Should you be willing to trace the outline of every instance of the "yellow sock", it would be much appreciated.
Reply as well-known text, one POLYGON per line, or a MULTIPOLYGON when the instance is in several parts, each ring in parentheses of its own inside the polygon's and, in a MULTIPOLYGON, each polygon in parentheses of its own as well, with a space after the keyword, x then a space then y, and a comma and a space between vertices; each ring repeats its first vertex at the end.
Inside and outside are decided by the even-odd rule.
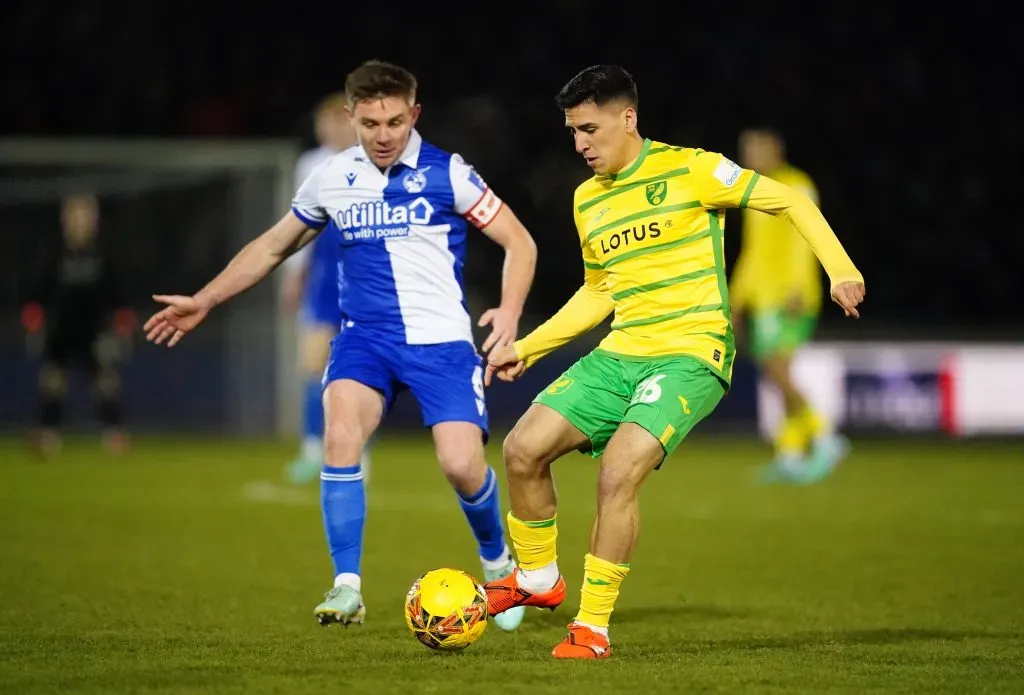
POLYGON ((804 451, 809 440, 805 428, 803 420, 797 416, 788 416, 784 422, 776 438, 775 445, 780 454, 798 454, 804 451))
POLYGON ((607 629, 614 605, 618 597, 620 584, 629 571, 629 564, 616 564, 596 557, 588 553, 585 557, 584 567, 585 571, 581 595, 580 609, 576 617, 576 621, 607 629))
POLYGON ((798 417, 805 434, 809 439, 815 439, 825 432, 826 428, 826 421, 813 408, 807 405, 798 417))
POLYGON ((507 518, 509 532, 520 568, 524 570, 536 570, 556 562, 557 558, 556 546, 557 536, 556 516, 547 520, 535 521, 524 521, 517 518, 509 511, 507 518))

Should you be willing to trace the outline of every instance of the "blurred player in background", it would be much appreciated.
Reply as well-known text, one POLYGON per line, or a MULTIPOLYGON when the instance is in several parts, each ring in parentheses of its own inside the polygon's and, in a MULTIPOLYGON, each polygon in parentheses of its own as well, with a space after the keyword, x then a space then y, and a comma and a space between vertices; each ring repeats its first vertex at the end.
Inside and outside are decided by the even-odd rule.
MULTIPOLYGON (((825 419, 814 410, 792 380, 790 366, 792 355, 812 336, 820 309, 823 290, 820 266, 813 252, 788 219, 748 208, 743 211, 742 247, 729 287, 734 326, 744 335, 751 354, 761 372, 783 397, 786 418, 775 439, 775 458, 763 475, 766 481, 812 482, 826 476, 847 452, 848 445, 845 439, 834 434, 825 419)), ((769 128, 750 128, 741 133, 739 140, 740 164, 801 192, 817 205, 818 199, 816 187, 808 174, 786 162, 784 140, 776 130, 769 128)))
MULTIPOLYGON (((338 247, 340 240, 337 229, 332 226, 284 263, 285 278, 282 287, 286 307, 299 313, 299 369, 303 384, 302 436, 299 454, 288 467, 288 477, 292 482, 301 483, 318 479, 324 462, 324 447, 323 376, 330 350, 330 342, 340 329, 341 318, 339 284, 341 276, 338 266, 340 259, 338 247)), ((328 158, 356 144, 355 132, 346 111, 347 96, 343 92, 327 96, 320 104, 314 115, 316 136, 319 146, 303 153, 297 163, 295 177, 296 184, 303 182, 315 168, 328 158)), ((368 445, 361 458, 361 466, 365 481, 369 476, 370 458, 368 445)))
POLYGON ((639 535, 638 491, 644 480, 718 404, 730 384, 734 352, 723 248, 725 208, 749 207, 789 219, 813 248, 830 275, 835 300, 852 317, 863 296, 863 278, 812 201, 795 189, 737 165, 718 153, 645 140, 638 134, 637 93, 632 77, 621 67, 612 65, 588 67, 562 88, 556 100, 577 148, 596 175, 578 186, 572 206, 583 257, 584 284, 562 309, 528 336, 488 354, 488 373, 510 381, 547 353, 600 324, 614 310, 612 329, 600 345, 542 391, 505 440, 504 451, 511 506, 507 523, 520 566, 512 575, 485 585, 492 614, 518 605, 555 609, 565 598, 566 586, 556 564, 557 506, 550 464, 572 450, 584 450, 600 458, 596 514, 585 564, 580 608, 566 637, 551 653, 555 658, 586 659, 609 657, 608 624, 639 535))
MULTIPOLYGON (((461 158, 424 142, 414 127, 422 107, 416 102, 417 79, 405 69, 372 60, 349 74, 345 89, 360 145, 328 159, 311 173, 294 196, 292 211, 242 250, 218 276, 194 296, 154 296, 167 306, 146 322, 147 339, 172 346, 204 319, 212 308, 254 285, 323 230, 335 224, 341 233, 342 274, 342 330, 334 339, 325 376, 326 462, 321 475, 323 519, 334 568, 334 585, 313 612, 320 624, 362 622, 365 616, 360 570, 366 502, 360 456, 399 392, 408 388, 419 403, 424 426, 431 428, 439 465, 453 487, 474 536, 486 580, 510 576, 516 567, 505 541, 496 473, 486 464, 483 447, 488 431, 482 360, 476 349, 462 281, 470 226, 506 249, 500 305, 483 313, 477 325, 493 327, 481 348, 485 352, 513 342, 535 269, 536 249, 530 234, 470 165, 461 158)), ((506 631, 518 627, 525 609, 515 607, 496 616, 496 623, 506 631)))
POLYGON ((111 330, 124 341, 129 338, 136 325, 135 313, 126 306, 111 262, 98 243, 99 208, 97 199, 89 192, 66 196, 61 205, 62 244, 60 251, 44 265, 42 274, 27 295, 21 321, 33 341, 41 338, 43 363, 39 383, 38 428, 33 437, 35 445, 44 456, 56 453, 61 445, 60 432, 68 389, 68 371, 72 366, 84 369, 92 380, 93 395, 107 448, 113 453, 120 453, 128 447, 128 437, 124 430, 116 349, 102 339, 111 330))

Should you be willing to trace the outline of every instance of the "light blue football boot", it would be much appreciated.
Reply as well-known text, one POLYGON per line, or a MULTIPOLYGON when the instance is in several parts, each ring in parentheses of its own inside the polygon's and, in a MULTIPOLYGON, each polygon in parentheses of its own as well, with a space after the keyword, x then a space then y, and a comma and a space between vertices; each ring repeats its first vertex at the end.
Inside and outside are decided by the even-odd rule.
POLYGON ((296 485, 302 485, 309 484, 319 479, 323 466, 322 460, 307 458, 300 455, 293 460, 286 468, 286 476, 289 482, 296 485))
POLYGON ((366 609, 359 591, 348 585, 335 586, 325 594, 325 600, 315 608, 314 614, 318 622, 324 627, 334 623, 345 625, 354 623, 361 625, 365 619, 366 609))
POLYGON ((849 454, 850 446, 848 439, 840 435, 832 434, 817 439, 814 443, 800 482, 806 484, 817 482, 829 476, 833 471, 849 454))
POLYGON ((790 454, 783 455, 779 454, 759 472, 758 481, 765 484, 793 484, 802 482, 806 473, 807 465, 803 457, 790 454))
MULTIPOLYGON (((496 615, 492 619, 498 627, 505 631, 513 631, 518 628, 522 621, 525 613, 525 607, 518 606, 496 615)), ((514 560, 510 558, 509 563, 502 568, 490 570, 484 568, 483 572, 485 583, 501 579, 510 575, 516 570, 516 564, 514 560)))

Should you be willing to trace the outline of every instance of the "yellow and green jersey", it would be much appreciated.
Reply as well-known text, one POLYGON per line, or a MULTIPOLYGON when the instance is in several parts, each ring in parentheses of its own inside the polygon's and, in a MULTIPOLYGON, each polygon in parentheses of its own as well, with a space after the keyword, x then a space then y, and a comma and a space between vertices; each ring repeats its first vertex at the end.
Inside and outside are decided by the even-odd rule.
POLYGON ((599 324, 614 310, 612 328, 599 347, 620 357, 642 359, 684 354, 698 359, 727 383, 731 378, 734 349, 725 266, 723 231, 726 208, 752 207, 783 218, 796 227, 824 265, 834 285, 846 281, 864 281, 814 203, 798 191, 735 164, 721 154, 644 140, 638 157, 618 174, 593 177, 579 186, 574 197, 574 214, 584 262, 584 284, 559 312, 514 345, 518 356, 528 366, 559 346, 599 324))
POLYGON ((640 154, 630 167, 612 176, 595 176, 576 189, 574 211, 584 259, 585 273, 605 285, 616 307, 611 331, 599 347, 626 356, 651 357, 686 354, 698 358, 727 381, 731 376, 734 346, 730 321, 724 257, 724 207, 742 207, 756 177, 718 154, 691 148, 675 147, 645 140, 640 154))
MULTIPOLYGON (((815 314, 820 310, 823 290, 820 265, 807 243, 787 220, 748 208, 743 212, 741 251, 730 281, 730 297, 733 308, 760 311, 789 307, 794 300, 798 301, 804 313, 815 314)), ((818 197, 814 183, 806 173, 788 164, 765 174, 775 180, 805 194, 817 205, 818 197)))

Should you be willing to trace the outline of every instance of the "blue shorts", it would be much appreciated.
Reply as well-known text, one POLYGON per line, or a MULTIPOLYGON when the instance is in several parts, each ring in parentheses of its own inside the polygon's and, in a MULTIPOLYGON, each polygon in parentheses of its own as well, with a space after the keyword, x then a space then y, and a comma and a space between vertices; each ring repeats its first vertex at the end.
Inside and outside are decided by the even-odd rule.
POLYGON ((382 339, 363 329, 347 326, 332 340, 329 360, 323 379, 324 389, 332 381, 350 379, 376 390, 385 397, 385 414, 390 410, 398 393, 408 388, 419 404, 424 426, 429 427, 444 422, 469 422, 481 428, 486 443, 489 429, 483 383, 483 361, 471 343, 463 341, 426 345, 411 345, 382 339))

